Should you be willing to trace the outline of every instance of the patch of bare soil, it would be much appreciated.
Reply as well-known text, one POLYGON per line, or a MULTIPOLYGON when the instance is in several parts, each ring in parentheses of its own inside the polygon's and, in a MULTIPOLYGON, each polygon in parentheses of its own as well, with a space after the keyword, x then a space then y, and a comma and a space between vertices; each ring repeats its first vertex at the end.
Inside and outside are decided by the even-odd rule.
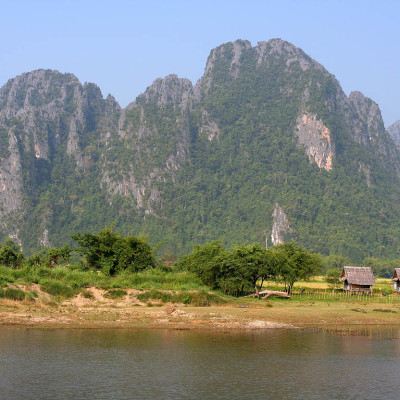
POLYGON ((64 327, 75 327, 96 328, 100 327, 119 328, 161 328, 184 329, 257 329, 294 328, 288 324, 277 323, 262 319, 257 314, 257 320, 246 315, 245 310, 241 313, 236 310, 232 314, 232 308, 226 307, 187 307, 181 304, 166 304, 161 307, 150 307, 137 299, 137 295, 143 291, 131 289, 126 290, 127 294, 121 298, 116 300, 105 296, 106 290, 95 288, 88 288, 82 293, 59 304, 49 301, 50 297, 38 287, 32 285, 21 290, 34 290, 39 294, 36 302, 22 302, 0 299, 0 325, 59 328, 64 327))

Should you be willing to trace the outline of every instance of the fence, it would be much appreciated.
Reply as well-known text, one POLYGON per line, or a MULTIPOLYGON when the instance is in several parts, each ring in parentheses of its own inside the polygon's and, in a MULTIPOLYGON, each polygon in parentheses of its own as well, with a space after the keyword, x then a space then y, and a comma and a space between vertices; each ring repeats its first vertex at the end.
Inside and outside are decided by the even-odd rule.
POLYGON ((354 293, 334 290, 330 291, 318 291, 310 290, 312 291, 300 292, 292 291, 292 299, 297 300, 309 300, 313 301, 318 300, 323 300, 352 301, 356 301, 376 303, 400 304, 400 294, 394 293, 389 295, 385 295, 380 292, 378 293, 352 292, 354 293))

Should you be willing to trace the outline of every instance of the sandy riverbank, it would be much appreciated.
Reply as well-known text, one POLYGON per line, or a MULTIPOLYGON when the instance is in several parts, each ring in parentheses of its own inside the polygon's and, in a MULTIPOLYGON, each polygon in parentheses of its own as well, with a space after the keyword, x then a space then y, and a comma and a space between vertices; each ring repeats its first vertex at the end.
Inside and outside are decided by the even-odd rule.
POLYGON ((141 292, 130 288, 123 300, 108 299, 103 296, 104 291, 91 287, 92 298, 86 298, 81 295, 60 303, 54 303, 43 297, 38 301, 34 302, 0 299, 0 326, 11 326, 53 328, 160 328, 183 329, 261 329, 284 328, 288 329, 305 328, 322 328, 339 330, 350 327, 369 326, 383 327, 388 326, 400 326, 400 304, 376 304, 357 302, 314 302, 270 301, 244 300, 217 306, 205 307, 195 307, 182 304, 155 304, 150 306, 137 300, 136 295, 141 292))

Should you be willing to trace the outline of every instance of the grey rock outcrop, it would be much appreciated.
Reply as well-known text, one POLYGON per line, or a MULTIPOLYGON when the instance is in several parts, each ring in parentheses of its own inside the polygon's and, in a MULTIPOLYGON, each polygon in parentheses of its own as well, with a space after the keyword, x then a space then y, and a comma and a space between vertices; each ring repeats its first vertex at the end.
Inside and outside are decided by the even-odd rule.
POLYGON ((192 91, 192 84, 190 80, 181 78, 174 74, 171 74, 162 79, 162 78, 156 79, 151 86, 149 86, 143 94, 139 96, 133 104, 128 106, 128 109, 135 106, 137 104, 149 103, 154 102, 160 107, 170 104, 184 108, 190 106, 190 102, 193 94, 192 91))
MULTIPOLYGON (((104 113, 105 104, 99 88, 95 84, 86 83, 82 85, 74 75, 50 70, 39 70, 22 74, 8 81, 0 90, 0 136, 1 140, 0 163, 0 219, 6 235, 18 230, 18 221, 22 216, 24 210, 40 191, 40 187, 49 185, 52 168, 64 155, 75 163, 77 175, 84 170, 84 162, 82 138, 89 132, 95 130, 104 113)), ((48 239, 50 232, 46 230, 38 239, 42 243, 50 243, 48 239)), ((51 210, 44 208, 42 213, 51 215, 51 210)))
POLYGON ((215 78, 216 74, 220 73, 220 70, 226 70, 227 75, 234 79, 239 77, 242 60, 241 60, 246 51, 251 51, 252 47, 250 42, 245 40, 239 40, 220 45, 211 51, 207 61, 203 76, 201 78, 197 83, 194 89, 196 99, 199 100, 209 93, 212 88, 216 85, 215 78))
POLYGON ((379 106, 373 100, 356 91, 349 94, 349 107, 353 113, 347 116, 354 135, 354 140, 375 153, 383 156, 396 172, 400 175, 400 159, 398 150, 393 145, 393 141, 389 134, 385 129, 379 106), (355 119, 354 115, 358 116, 355 119))
POLYGON ((298 144, 304 146, 309 157, 310 162, 315 162, 319 168, 323 168, 329 171, 332 169, 332 164, 335 151, 333 142, 332 142, 330 130, 319 120, 315 114, 303 114, 297 118, 296 133, 298 137, 298 144))
POLYGON ((272 212, 273 222, 271 236, 272 245, 276 245, 280 244, 285 243, 288 235, 292 233, 292 229, 285 212, 282 207, 281 208, 277 201, 275 205, 273 213, 272 212))
POLYGON ((175 75, 169 75, 163 79, 158 78, 132 103, 119 113, 118 128, 111 129, 107 134, 103 136, 104 150, 102 156, 102 172, 101 185, 111 196, 118 195, 134 199, 137 210, 142 211, 146 214, 155 214, 160 209, 162 201, 161 195, 156 186, 161 182, 174 181, 177 172, 189 157, 189 137, 190 131, 189 116, 193 103, 193 90, 192 83, 187 79, 182 79, 175 75), (108 155, 112 152, 115 147, 128 149, 131 154, 126 156, 131 162, 127 165, 121 165, 108 155), (167 125, 165 132, 159 132, 160 128, 155 119, 158 114, 167 125), (163 144, 159 143, 160 147, 155 148, 151 143, 156 135, 163 144), (157 159, 157 162, 148 162, 152 158, 157 159))
POLYGON ((23 188, 22 169, 20 155, 17 138, 12 129, 8 132, 8 150, 6 158, 0 158, 0 218, 12 213, 14 213, 20 210, 22 206, 23 192, 23 188))
POLYGON ((291 65, 298 63, 303 71, 313 68, 325 71, 323 66, 314 60, 300 49, 290 43, 279 38, 278 38, 267 41, 260 41, 255 48, 257 55, 257 66, 265 63, 268 65, 273 58, 283 56, 286 58, 286 66, 289 70, 291 65))
POLYGON ((392 139, 399 148, 400 146, 400 120, 398 120, 387 128, 387 131, 392 139))

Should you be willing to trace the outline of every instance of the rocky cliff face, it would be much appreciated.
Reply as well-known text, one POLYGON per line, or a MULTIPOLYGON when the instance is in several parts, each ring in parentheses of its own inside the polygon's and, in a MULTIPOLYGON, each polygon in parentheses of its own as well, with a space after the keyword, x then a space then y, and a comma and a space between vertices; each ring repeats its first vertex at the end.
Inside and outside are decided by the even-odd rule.
POLYGON ((315 114, 304 114, 297 119, 296 133, 298 137, 298 142, 300 145, 304 145, 306 152, 309 158, 310 162, 315 162, 319 168, 323 168, 329 171, 332 169, 332 163, 334 155, 334 144, 332 143, 330 130, 319 120, 315 114))
MULTIPOLYGON (((254 46, 243 40, 224 44, 211 51, 203 75, 195 85, 174 75, 158 79, 123 110, 110 94, 104 99, 98 87, 90 83, 81 84, 74 75, 42 70, 21 75, 9 81, 0 91, 0 234, 20 239, 25 249, 48 245, 63 245, 75 231, 93 231, 113 222, 123 234, 146 233, 154 242, 165 241, 165 250, 181 254, 190 250, 192 244, 222 238, 229 244, 265 240, 265 226, 272 226, 272 244, 281 243, 294 232, 302 244, 325 253, 342 253, 359 262, 364 253, 395 254, 400 227, 399 187, 400 155, 384 128, 378 105, 357 91, 346 97, 337 80, 321 65, 293 45, 278 38, 254 46)), ((396 138, 394 127, 387 131, 396 138)))
POLYGON ((383 120, 378 106, 376 103, 359 92, 351 92, 349 98, 349 104, 352 110, 354 110, 357 117, 351 119, 351 125, 354 133, 354 137, 356 141, 362 144, 370 150, 383 156, 389 160, 396 169, 399 174, 400 172, 400 165, 398 159, 398 154, 392 146, 392 141, 385 130, 383 120))
POLYGON ((400 147, 400 120, 398 121, 397 121, 387 128, 387 131, 390 136, 397 146, 400 147))
POLYGON ((6 140, 3 141, 2 146, 4 146, 3 151, 4 156, 0 160, 0 218, 1 218, 11 213, 15 213, 21 209, 22 205, 23 188, 22 181, 22 172, 20 154, 18 147, 18 141, 16 136, 12 129, 10 130, 5 130, 6 134, 6 140))
POLYGON ((174 75, 170 75, 165 78, 155 80, 151 86, 123 111, 119 115, 117 128, 108 132, 104 137, 104 149, 102 155, 102 176, 101 183, 112 196, 118 195, 133 199, 138 210, 142 210, 147 214, 152 214, 161 210, 161 196, 157 185, 162 181, 170 180, 174 181, 177 173, 189 156, 189 116, 193 101, 193 90, 191 82, 186 79, 181 79, 174 75), (115 149, 119 149, 119 157, 115 157, 115 149), (121 158, 127 162, 121 163, 121 158))
POLYGON ((0 217, 3 228, 8 234, 12 234, 13 224, 7 222, 7 217, 19 217, 29 205, 36 201, 42 191, 50 184, 53 166, 64 156, 71 161, 77 174, 84 172, 84 142, 85 134, 96 129, 96 125, 106 106, 98 86, 91 84, 81 84, 73 74, 64 74, 48 70, 39 70, 23 74, 11 80, 0 89, 0 125, 2 153, 0 160, 0 217))
POLYGON ((282 207, 280 207, 278 203, 276 203, 274 209, 272 216, 273 218, 273 222, 271 234, 271 240, 273 245, 281 244, 286 242, 290 233, 292 233, 292 229, 285 212, 282 207))

